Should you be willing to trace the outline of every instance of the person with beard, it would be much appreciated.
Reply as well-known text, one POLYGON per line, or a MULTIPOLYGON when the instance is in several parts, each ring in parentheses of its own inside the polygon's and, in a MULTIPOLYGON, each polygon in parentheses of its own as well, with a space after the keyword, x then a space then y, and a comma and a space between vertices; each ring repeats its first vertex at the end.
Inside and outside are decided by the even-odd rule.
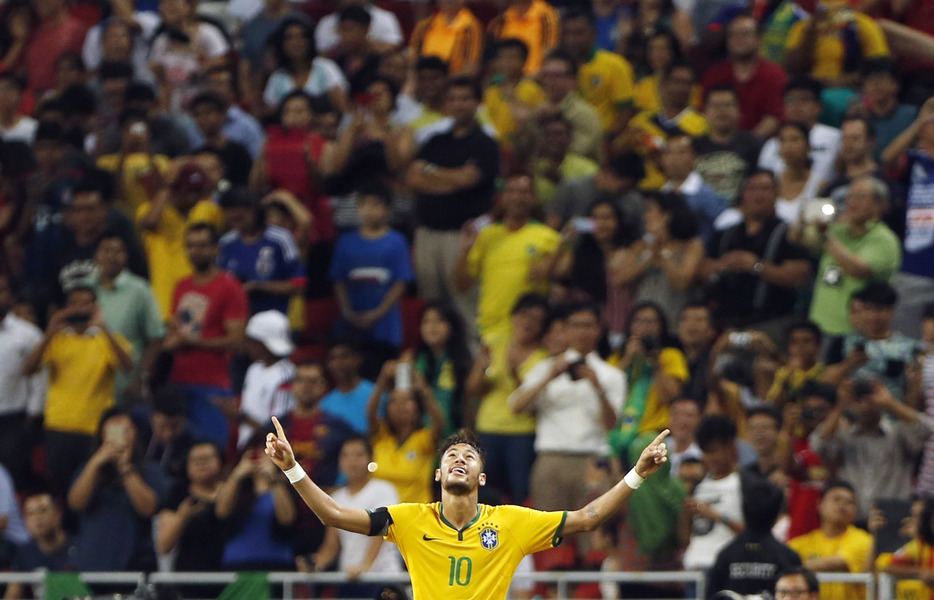
POLYGON ((228 427, 224 414, 213 399, 230 397, 231 382, 229 368, 232 353, 239 349, 244 341, 248 304, 243 288, 234 276, 217 267, 218 239, 216 230, 208 223, 197 223, 188 228, 185 237, 186 250, 194 273, 179 281, 173 294, 171 316, 163 349, 172 353, 174 359, 169 381, 180 386, 189 400, 189 422, 194 436, 226 447, 228 427))
POLYGON ((266 453, 285 474, 304 500, 327 526, 374 536, 379 535, 397 544, 409 569, 416 598, 439 597, 445 593, 480 598, 504 598, 513 573, 523 556, 557 546, 565 535, 594 530, 618 510, 647 477, 655 473, 667 459, 667 449, 663 441, 669 431, 663 431, 641 454, 635 467, 611 489, 579 510, 544 512, 512 505, 491 506, 478 504, 478 489, 486 483, 482 450, 471 432, 463 430, 445 440, 440 450, 440 468, 435 470, 435 480, 441 482, 441 503, 401 504, 369 510, 348 508, 340 505, 313 482, 296 462, 281 425, 273 417, 276 433, 267 435, 266 453))
POLYGON ((727 59, 712 66, 703 77, 703 84, 705 95, 717 84, 728 84, 736 90, 740 108, 740 129, 750 131, 760 139, 767 139, 776 133, 783 117, 782 93, 788 78, 781 66, 760 57, 761 35, 757 21, 753 16, 741 13, 732 19, 726 28, 727 59))

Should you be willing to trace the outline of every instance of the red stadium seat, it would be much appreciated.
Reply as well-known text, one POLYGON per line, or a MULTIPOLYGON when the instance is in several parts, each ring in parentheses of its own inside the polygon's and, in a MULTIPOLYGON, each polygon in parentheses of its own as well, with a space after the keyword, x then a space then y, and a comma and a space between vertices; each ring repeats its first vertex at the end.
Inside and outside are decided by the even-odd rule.
POLYGON ((427 302, 423 299, 419 297, 404 297, 401 302, 401 311, 403 331, 403 349, 416 349, 420 341, 420 324, 421 314, 427 302))

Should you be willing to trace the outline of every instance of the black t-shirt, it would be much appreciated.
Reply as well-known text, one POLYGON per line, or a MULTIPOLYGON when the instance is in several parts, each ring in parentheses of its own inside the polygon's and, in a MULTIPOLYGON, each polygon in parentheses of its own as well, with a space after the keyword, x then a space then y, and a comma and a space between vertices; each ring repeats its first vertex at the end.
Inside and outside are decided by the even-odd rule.
MULTIPOLYGON (((223 526, 215 514, 214 503, 200 500, 206 506, 187 520, 177 545, 178 551, 175 564, 175 571, 221 571, 221 560, 226 539, 223 526)), ((170 493, 164 508, 177 511, 181 503, 190 495, 187 486, 179 484, 170 493)))
POLYGON ((721 144, 714 141, 707 135, 694 139, 694 147, 698 157, 695 168, 707 184, 733 205, 738 197, 741 184, 756 166, 761 146, 760 140, 747 131, 738 131, 735 137, 727 144, 721 144))
POLYGON ((798 554, 777 540, 769 533, 763 533, 744 531, 721 550, 710 572, 707 588, 707 597, 710 598, 716 593, 723 590, 730 590, 744 595, 765 592, 773 593, 778 574, 787 569, 801 565, 801 560, 798 554))
POLYGON ((67 536, 64 543, 50 554, 46 554, 41 551, 35 541, 31 540, 24 544, 17 547, 13 565, 15 571, 31 571, 42 568, 55 572, 74 571, 75 567, 73 560, 75 549, 75 540, 71 536, 67 536))
POLYGON ((247 185, 249 176, 253 163, 251 155, 242 144, 229 140, 222 146, 214 146, 206 145, 195 151, 195 154, 206 151, 215 153, 219 156, 224 168, 224 176, 232 185, 247 185))
POLYGON ((416 214, 418 225, 437 230, 458 230, 468 221, 479 216, 492 208, 495 181, 500 169, 500 152, 498 143, 476 126, 466 136, 458 137, 450 131, 434 135, 423 145, 416 158, 444 168, 460 168, 471 162, 481 171, 480 181, 473 187, 442 195, 417 195, 416 200, 416 214))
MULTIPOLYGON (((764 320, 789 315, 794 311, 798 293, 794 288, 765 284, 764 298, 757 305, 756 298, 760 280, 759 275, 749 272, 723 272, 711 286, 708 292, 713 303, 715 316, 725 324, 741 326, 764 320)), ((765 255, 774 230, 781 226, 783 232, 774 257, 770 262, 778 265, 791 260, 808 260, 808 254, 805 249, 788 241, 786 236, 787 228, 777 217, 771 217, 755 235, 748 235, 745 223, 741 223, 716 235, 708 247, 708 257, 719 258, 734 250, 749 251, 762 259, 765 255)))

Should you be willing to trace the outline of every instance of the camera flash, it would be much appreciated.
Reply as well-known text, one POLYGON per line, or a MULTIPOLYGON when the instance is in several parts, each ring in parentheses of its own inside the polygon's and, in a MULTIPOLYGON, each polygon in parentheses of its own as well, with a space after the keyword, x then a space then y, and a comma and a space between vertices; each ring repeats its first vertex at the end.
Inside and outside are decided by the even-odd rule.
POLYGON ((378 466, 376 462, 370 462, 367 466, 367 470, 371 473, 375 472, 377 470, 378 466))

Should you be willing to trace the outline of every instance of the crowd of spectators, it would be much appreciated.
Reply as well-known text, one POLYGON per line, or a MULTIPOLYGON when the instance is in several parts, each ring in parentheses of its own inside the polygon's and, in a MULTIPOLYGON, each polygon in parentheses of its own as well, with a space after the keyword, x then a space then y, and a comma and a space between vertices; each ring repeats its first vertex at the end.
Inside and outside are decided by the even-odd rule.
MULTIPOLYGON (((0 570, 325 570, 398 572, 402 567, 394 548, 323 527, 261 451, 272 415, 281 419, 304 470, 348 505, 364 507, 435 499, 435 446, 459 427, 474 428, 488 452, 481 502, 515 502, 546 510, 578 508, 625 473, 646 442, 668 427, 671 461, 609 526, 536 558, 534 569, 711 569, 709 591, 770 592, 779 573, 800 564, 813 571, 872 571, 930 578, 934 482, 934 114, 934 3, 929 0, 554 0, 392 0, 229 0, 9 0, 0 11, 0 570), (898 507, 919 499, 900 549, 880 542, 898 507)), ((827 584, 823 600, 862 598, 858 585, 827 584)), ((617 598, 618 585, 579 588, 577 597, 617 598)), ((340 593, 371 596, 374 589, 357 584, 340 593)), ((22 598, 28 586, 10 585, 5 598, 22 598)))

